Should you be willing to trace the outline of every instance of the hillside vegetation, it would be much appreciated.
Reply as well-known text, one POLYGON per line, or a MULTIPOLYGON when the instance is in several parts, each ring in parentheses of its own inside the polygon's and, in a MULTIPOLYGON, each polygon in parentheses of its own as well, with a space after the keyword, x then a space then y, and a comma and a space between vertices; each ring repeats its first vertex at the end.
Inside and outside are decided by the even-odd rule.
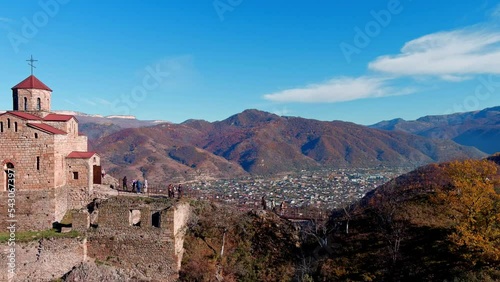
POLYGON ((447 281, 500 281, 500 197, 499 156, 494 156, 487 160, 469 160, 425 166, 393 180, 378 188, 357 203, 333 212, 327 224, 313 219, 310 223, 294 224, 268 211, 238 212, 229 207, 196 202, 197 208, 188 230, 182 275, 182 281, 447 281))

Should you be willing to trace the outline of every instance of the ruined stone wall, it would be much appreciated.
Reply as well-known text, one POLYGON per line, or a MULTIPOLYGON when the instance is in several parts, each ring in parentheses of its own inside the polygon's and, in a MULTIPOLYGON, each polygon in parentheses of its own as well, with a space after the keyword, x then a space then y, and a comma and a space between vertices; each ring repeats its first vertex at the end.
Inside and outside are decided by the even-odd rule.
POLYGON ((94 196, 93 194, 89 194, 88 189, 89 188, 67 187, 68 192, 67 205, 67 210, 86 208, 87 204, 91 202, 94 196))
POLYGON ((180 270, 181 266, 182 257, 184 252, 183 243, 184 245, 184 237, 187 229, 186 228, 191 212, 189 204, 185 203, 181 203, 176 205, 174 209, 173 218, 173 233, 175 245, 175 254, 177 258, 177 269, 180 270))
MULTIPOLYGON (((118 197, 105 200, 96 200, 93 205, 98 216, 97 227, 89 227, 90 221, 90 214, 85 210, 73 211, 73 229, 78 230, 82 239, 71 239, 65 238, 42 240, 18 244, 16 250, 17 274, 17 281, 48 281, 59 278, 76 266, 86 261, 94 261, 98 264, 116 268, 118 272, 124 273, 134 281, 176 281, 181 261, 184 224, 189 216, 189 207, 187 203, 181 204, 165 199, 155 199, 139 197, 118 197), (140 211, 140 215, 131 216, 132 211, 140 211), (132 222, 141 222, 136 227, 132 222)), ((6 253, 1 253, 0 258, 0 263, 6 265, 6 253)), ((0 281, 4 281, 6 272, 0 272, 0 281)), ((19 214, 18 222, 27 222, 28 218, 22 218, 19 214)), ((30 191, 30 198, 35 193, 39 193, 43 191, 30 191)), ((23 201, 31 199, 22 198, 23 201)))
POLYGON ((21 190, 26 190, 45 189, 49 187, 54 187, 54 172, 57 165, 55 160, 54 151, 54 136, 31 128, 27 126, 25 121, 16 117, 9 115, 0 116, 0 161, 3 169, 0 175, 0 189, 6 191, 6 175, 4 171, 6 163, 13 163, 16 174, 16 189, 21 190), (37 167, 37 157, 39 157, 39 163, 37 167), (3 132, 1 132, 1 127, 3 127, 3 132), (16 123, 17 125, 17 133, 16 130, 16 123))
POLYGON ((0 230, 5 230, 10 223, 6 220, 13 219, 17 220, 16 225, 16 229, 20 231, 33 230, 45 230, 53 227, 53 223, 61 220, 64 216, 68 208, 68 191, 67 187, 61 187, 54 189, 27 191, 17 191, 9 197, 8 191, 0 192, 0 214, 2 215, 0 219, 0 230), (9 199, 14 199, 14 205, 9 207, 9 199), (15 210, 9 213, 9 209, 15 210), (8 216, 12 213, 13 217, 8 216))
POLYGON ((54 190, 40 190, 38 191, 16 191, 14 199, 15 199, 15 204, 13 213, 14 217, 9 217, 8 209, 10 208, 8 205, 8 192, 0 192, 0 214, 2 215, 0 219, 0 226, 1 230, 7 230, 6 228, 10 223, 6 220, 13 219, 17 220, 16 225, 16 230, 44 230, 52 228, 52 223, 57 220, 55 215, 56 205, 54 190))
POLYGON ((132 227, 126 232, 116 232, 112 234, 101 234, 98 232, 90 232, 88 235, 88 256, 96 261, 119 268, 128 270, 138 275, 140 279, 144 279, 148 278, 154 281, 174 281, 178 278, 178 274, 174 252, 174 248, 172 243, 160 240, 159 231, 151 229, 145 230, 138 227, 132 227))
POLYGON ((88 253, 90 257, 116 267, 124 269, 129 269, 147 278, 162 281, 175 281, 178 276, 178 257, 176 253, 173 233, 175 212, 172 206, 173 202, 166 200, 153 200, 149 198, 140 198, 119 197, 97 203, 98 216, 96 228, 87 233, 89 242, 88 253))
POLYGON ((54 221, 58 222, 61 221, 69 208, 68 201, 69 188, 65 186, 61 187, 55 188, 53 193, 54 195, 54 203, 55 207, 54 212, 54 221))
POLYGON ((160 230, 168 230, 170 233, 173 229, 173 225, 169 225, 173 220, 173 215, 168 214, 169 210, 173 212, 173 202, 165 199, 154 199, 142 197, 138 198, 122 197, 117 197, 107 200, 98 202, 96 207, 99 212, 97 224, 98 223, 99 229, 108 230, 129 230, 134 224, 147 229, 161 227, 160 230), (153 214, 156 214, 159 221, 159 226, 153 226, 153 214), (136 224, 139 220, 140 224, 136 224))
MULTIPOLYGON (((23 243, 16 243, 16 271, 16 275, 14 281, 52 281, 61 277, 66 273, 70 271, 73 267, 86 259, 86 240, 75 238, 60 238, 58 239, 44 239, 23 243)), ((0 251, 0 264, 3 268, 0 272, 0 281, 8 281, 7 271, 2 271, 7 270, 7 253, 0 251)), ((4 250, 9 248, 6 243, 0 245, 0 249, 4 250)))
POLYGON ((85 232, 90 226, 90 215, 87 210, 83 209, 82 210, 74 211, 72 213, 72 230, 75 230, 79 232, 85 232))

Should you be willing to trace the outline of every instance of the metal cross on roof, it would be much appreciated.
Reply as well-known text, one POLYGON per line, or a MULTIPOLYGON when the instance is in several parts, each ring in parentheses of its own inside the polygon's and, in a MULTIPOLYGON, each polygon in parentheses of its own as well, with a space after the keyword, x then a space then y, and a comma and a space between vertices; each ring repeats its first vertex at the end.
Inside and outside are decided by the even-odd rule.
POLYGON ((33 63, 39 60, 34 60, 32 54, 31 57, 29 60, 25 60, 29 62, 28 64, 31 66, 31 75, 33 75, 33 69, 36 68, 33 63))

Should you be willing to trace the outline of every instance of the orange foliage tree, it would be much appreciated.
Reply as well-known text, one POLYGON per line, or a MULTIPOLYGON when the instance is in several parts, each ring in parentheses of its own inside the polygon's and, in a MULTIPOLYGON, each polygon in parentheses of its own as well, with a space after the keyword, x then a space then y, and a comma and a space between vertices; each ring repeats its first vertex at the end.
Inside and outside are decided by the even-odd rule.
POLYGON ((497 177, 497 166, 492 162, 485 160, 467 160, 462 162, 457 161, 450 163, 446 170, 451 185, 437 191, 435 196, 437 201, 442 204, 445 215, 451 220, 453 231, 449 237, 456 251, 463 251, 462 256, 474 263, 497 264, 500 260, 500 196, 494 188, 497 177))

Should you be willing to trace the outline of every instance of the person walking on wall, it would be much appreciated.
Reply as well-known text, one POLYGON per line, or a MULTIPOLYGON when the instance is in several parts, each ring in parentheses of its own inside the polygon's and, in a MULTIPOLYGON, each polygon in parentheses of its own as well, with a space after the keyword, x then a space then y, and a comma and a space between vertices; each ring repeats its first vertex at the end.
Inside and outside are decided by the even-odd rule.
POLYGON ((168 194, 169 198, 174 198, 174 188, 172 184, 169 184, 168 187, 168 194))
POLYGON ((123 183, 122 182, 123 186, 123 190, 126 191, 128 190, 127 183, 127 178, 128 177, 124 176, 122 181, 123 183))
POLYGON ((182 191, 183 189, 181 184, 179 184, 178 187, 177 191, 178 193, 178 198, 180 199, 182 196, 182 191))
POLYGON ((140 180, 137 180, 136 184, 137 192, 137 193, 141 193, 141 188, 142 184, 140 180))

